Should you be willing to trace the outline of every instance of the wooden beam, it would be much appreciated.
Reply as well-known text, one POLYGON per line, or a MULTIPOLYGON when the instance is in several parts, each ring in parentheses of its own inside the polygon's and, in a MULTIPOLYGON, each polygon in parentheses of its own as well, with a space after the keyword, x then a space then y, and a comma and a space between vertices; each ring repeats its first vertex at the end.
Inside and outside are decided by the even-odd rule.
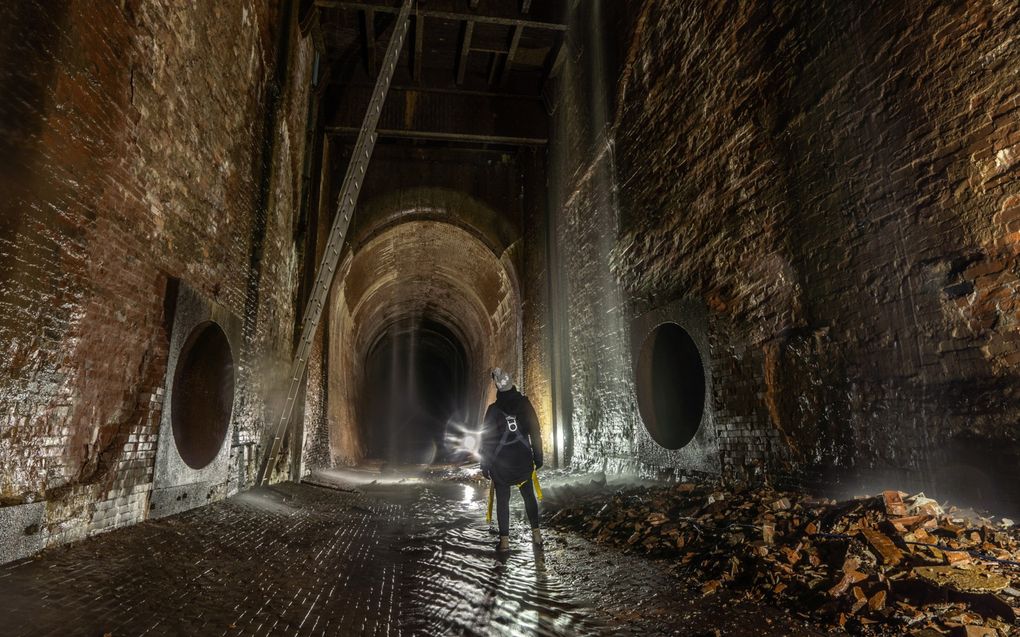
POLYGON ((322 56, 325 56, 326 52, 326 48, 325 39, 317 11, 316 10, 313 24, 309 27, 314 49, 322 56))
MULTIPOLYGON (((390 92, 410 91, 425 94, 447 94, 457 96, 488 97, 529 101, 542 101, 541 95, 511 93, 507 92, 444 88, 430 86, 404 85, 391 85, 390 92)), ((371 84, 364 82, 351 82, 343 85, 347 87, 361 89, 371 88, 371 84)))
MULTIPOLYGON (((565 24, 550 22, 545 22, 508 17, 450 11, 429 10, 419 10, 419 14, 427 18, 459 22, 470 21, 487 24, 493 24, 511 27, 521 26, 531 29, 559 31, 566 31, 569 27, 565 24)), ((397 13, 398 8, 383 4, 375 4, 367 2, 361 2, 341 0, 315 0, 317 6, 335 9, 353 11, 362 11, 368 9, 385 13, 397 13)))
POLYGON ((514 58, 516 54, 523 30, 522 26, 519 25, 514 27, 513 33, 509 49, 507 53, 500 80, 500 85, 505 86, 509 78, 509 74, 514 58))
POLYGON ((495 83, 497 72, 499 68, 499 61, 501 57, 501 54, 495 52, 491 54, 490 66, 487 83, 491 85, 495 83))
MULTIPOLYGON (((549 130, 544 105, 535 99, 511 99, 495 97, 432 93, 421 91, 393 91, 390 100, 384 108, 379 121, 379 128, 394 131, 417 131, 452 132, 474 136, 508 138, 548 138, 549 130), (414 101, 413 117, 409 118, 406 106, 409 99, 414 101)), ((357 127, 357 114, 369 95, 366 90, 346 87, 331 106, 333 110, 323 118, 326 127, 345 127, 349 131, 357 127)))
POLYGON ((374 10, 370 8, 366 8, 362 13, 363 17, 365 32, 366 60, 366 67, 370 77, 374 77, 376 73, 375 29, 374 10))
POLYGON ((566 34, 561 34, 556 43, 551 50, 545 64, 545 77, 543 83, 556 76, 563 62, 566 52, 566 34))
POLYGON ((464 32, 456 74, 456 84, 463 84, 466 72, 467 62, 470 51, 470 46, 473 35, 474 26, 474 22, 469 20, 465 25, 464 32))
MULTIPOLYGON (((538 146, 547 144, 548 140, 544 138, 489 135, 449 132, 385 129, 378 129, 377 134, 381 137, 400 139, 409 139, 463 143, 486 144, 500 144, 518 146, 538 146)), ((327 134, 337 136, 352 136, 358 134, 358 128, 346 126, 333 126, 326 129, 327 134)))
POLYGON ((417 83, 421 81, 423 46, 424 25, 425 21, 424 16, 418 13, 415 18, 415 35, 414 54, 413 69, 412 73, 413 77, 413 81, 417 83))
POLYGON ((473 53, 493 53, 501 55, 505 55, 507 53, 506 49, 501 47, 499 48, 472 46, 471 51, 473 53))

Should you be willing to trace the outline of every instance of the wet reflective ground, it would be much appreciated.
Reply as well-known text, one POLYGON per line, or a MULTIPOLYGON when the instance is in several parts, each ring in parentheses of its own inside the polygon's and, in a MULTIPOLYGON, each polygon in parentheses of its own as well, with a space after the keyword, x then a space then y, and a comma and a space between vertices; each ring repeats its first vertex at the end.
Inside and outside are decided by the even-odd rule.
POLYGON ((40 558, 0 567, 0 634, 21 635, 529 635, 662 634, 693 635, 810 635, 797 621, 771 608, 760 608, 719 596, 695 597, 659 563, 593 544, 573 535, 548 532, 545 551, 534 551, 518 496, 512 511, 512 554, 502 562, 493 551, 496 539, 485 522, 485 486, 452 472, 413 476, 339 472, 314 476, 314 484, 284 484, 251 492, 181 515, 145 523, 44 553, 40 558))

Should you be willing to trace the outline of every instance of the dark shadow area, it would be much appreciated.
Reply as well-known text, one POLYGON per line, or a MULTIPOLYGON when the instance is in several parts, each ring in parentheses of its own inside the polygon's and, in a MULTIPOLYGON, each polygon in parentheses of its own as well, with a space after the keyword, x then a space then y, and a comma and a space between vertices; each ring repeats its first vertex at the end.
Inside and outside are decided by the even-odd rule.
POLYGON ((696 345, 688 333, 675 323, 664 323, 653 330, 646 339, 642 347, 638 363, 637 390, 640 414, 653 440, 667 449, 680 449, 693 439, 698 430, 704 410, 705 388, 705 371, 696 345))
POLYGON ((820 467, 804 471, 802 475, 778 481, 781 488, 802 489, 838 499, 847 499, 894 489, 914 494, 921 492, 943 504, 972 509, 983 514, 997 515, 1015 519, 1020 516, 1020 491, 1015 487, 1020 481, 1020 469, 1015 460, 1020 451, 1020 446, 1010 441, 998 441, 994 443, 974 437, 961 436, 946 441, 939 447, 927 452, 922 459, 924 469, 915 470, 886 466, 850 468, 820 467))
POLYGON ((175 443, 183 461, 194 469, 200 469, 208 465, 218 454, 227 433, 232 407, 234 391, 234 374, 233 361, 228 340, 222 329, 216 323, 208 322, 196 327, 184 345, 175 373, 171 406, 171 418, 175 443))
POLYGON ((362 426, 368 458, 396 463, 429 463, 445 459, 448 452, 443 442, 449 425, 461 422, 467 413, 467 353, 459 340, 445 325, 426 319, 413 319, 392 325, 379 337, 367 356, 361 399, 362 426))

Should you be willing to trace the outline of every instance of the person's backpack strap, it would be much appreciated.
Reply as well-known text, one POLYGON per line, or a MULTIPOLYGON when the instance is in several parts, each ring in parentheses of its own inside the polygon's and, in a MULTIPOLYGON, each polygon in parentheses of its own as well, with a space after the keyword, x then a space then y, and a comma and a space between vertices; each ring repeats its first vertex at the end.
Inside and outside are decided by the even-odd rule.
POLYGON ((501 451, 506 447, 510 445, 520 443, 531 449, 527 439, 520 431, 517 417, 514 415, 506 414, 502 409, 496 408, 496 409, 502 417, 504 423, 504 427, 501 438, 493 453, 494 457, 498 456, 501 451))

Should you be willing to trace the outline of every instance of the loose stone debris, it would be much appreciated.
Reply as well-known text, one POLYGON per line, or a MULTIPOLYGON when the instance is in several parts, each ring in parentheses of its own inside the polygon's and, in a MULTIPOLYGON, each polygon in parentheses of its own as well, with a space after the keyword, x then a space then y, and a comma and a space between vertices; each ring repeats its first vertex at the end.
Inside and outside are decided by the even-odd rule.
POLYGON ((696 584, 705 596, 726 589, 754 600, 766 600, 810 621, 859 635, 992 636, 1019 634, 1020 580, 1020 536, 1010 520, 994 521, 953 508, 946 510, 931 498, 894 491, 843 502, 768 489, 727 489, 715 484, 678 483, 672 486, 641 486, 615 491, 595 482, 583 488, 562 488, 550 504, 552 526, 577 531, 603 543, 626 547, 654 558, 671 560, 678 579, 696 584))

